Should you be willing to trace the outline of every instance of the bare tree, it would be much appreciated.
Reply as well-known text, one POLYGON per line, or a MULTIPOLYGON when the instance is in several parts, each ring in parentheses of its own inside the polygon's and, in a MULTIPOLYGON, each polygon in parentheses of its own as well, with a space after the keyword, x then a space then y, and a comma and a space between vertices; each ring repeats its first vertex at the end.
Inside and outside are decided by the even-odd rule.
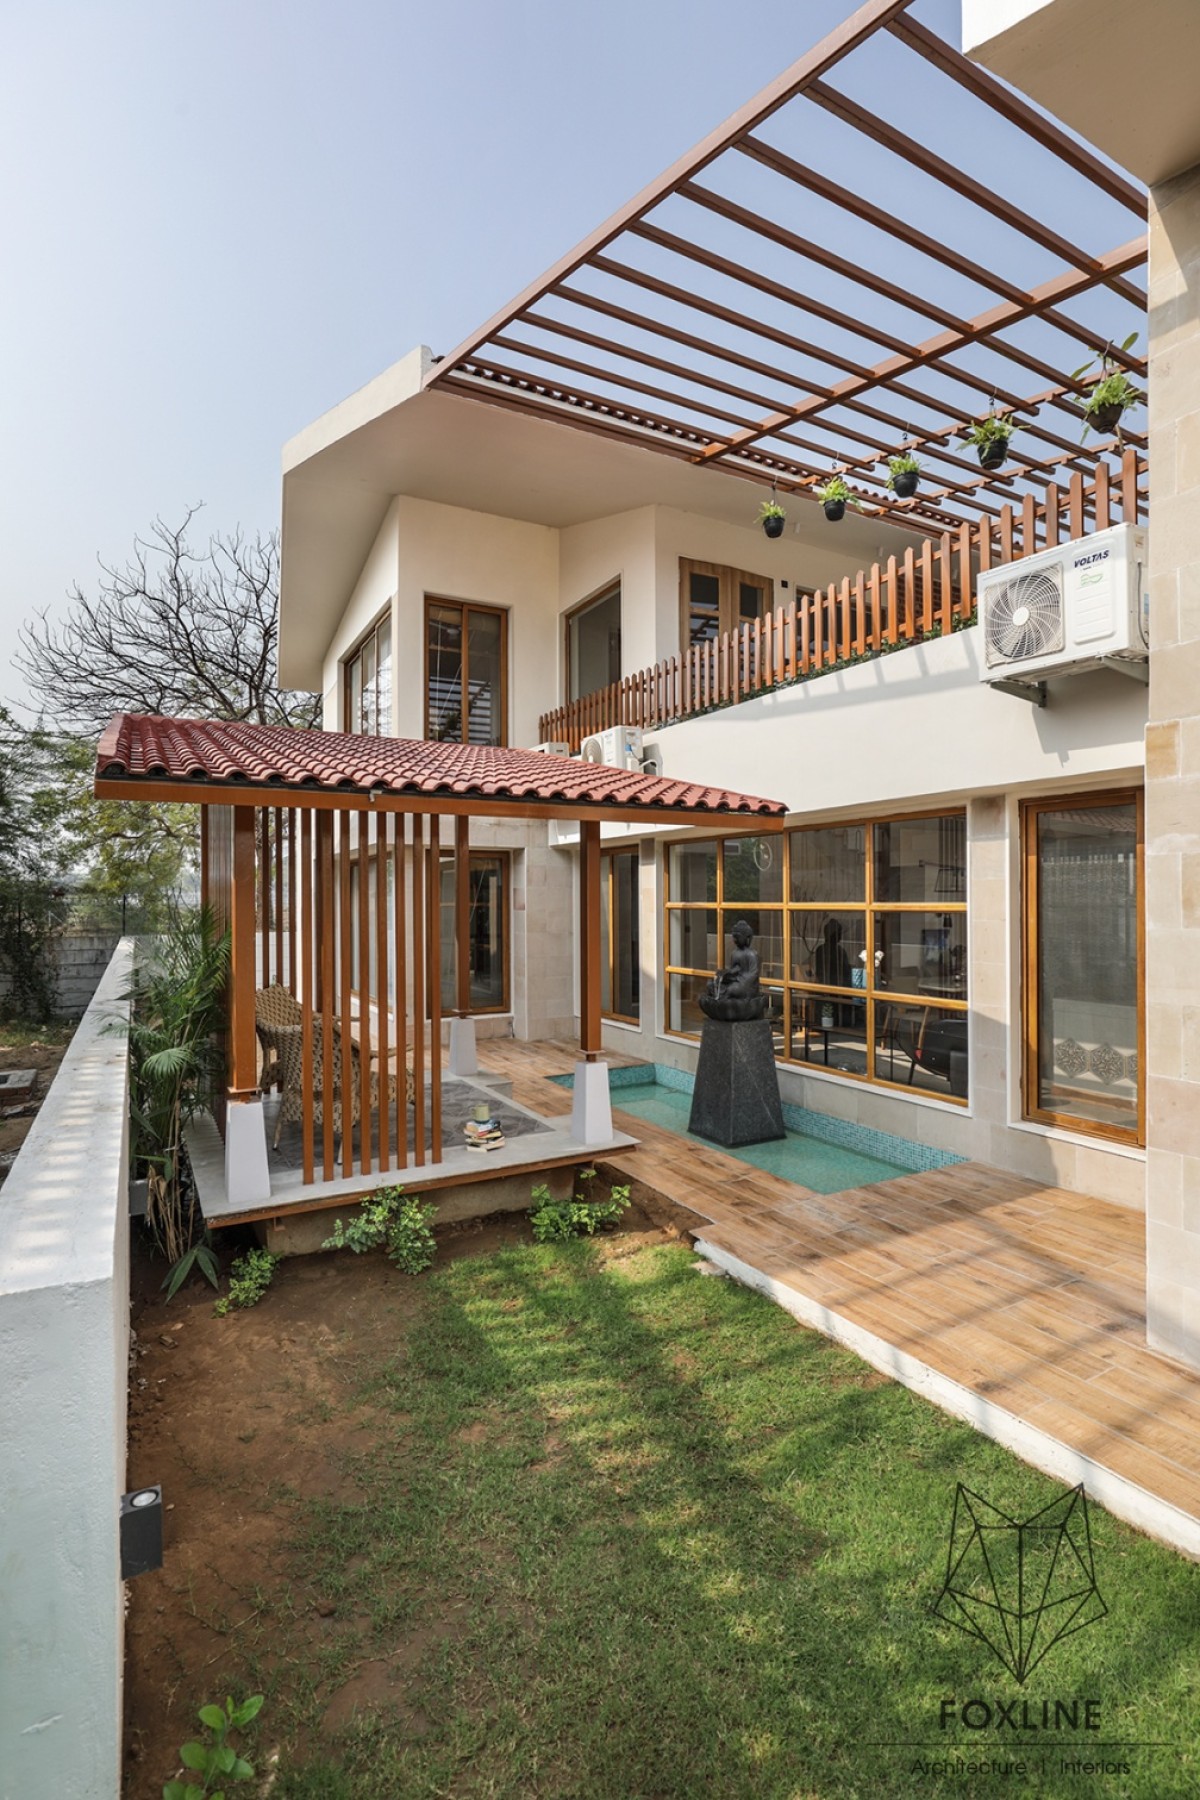
POLYGON ((45 613, 23 628, 16 661, 37 700, 62 731, 95 737, 118 711, 243 720, 306 728, 320 724, 320 696, 280 689, 278 682, 279 547, 277 536, 213 535, 199 552, 188 543, 188 531, 199 508, 191 508, 177 529, 156 519, 147 538, 136 538, 133 555, 121 569, 101 563, 101 582, 95 599, 75 585, 67 618, 57 624, 45 613))

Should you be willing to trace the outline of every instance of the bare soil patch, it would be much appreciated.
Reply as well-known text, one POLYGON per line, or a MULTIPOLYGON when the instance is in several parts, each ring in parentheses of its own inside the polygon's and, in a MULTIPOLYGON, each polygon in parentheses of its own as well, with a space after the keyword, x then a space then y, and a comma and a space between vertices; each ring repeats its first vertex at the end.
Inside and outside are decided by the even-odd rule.
POLYGON ((75 1029, 71 1023, 49 1023, 42 1027, 0 1026, 0 1072, 31 1069, 36 1070, 38 1079, 32 1102, 13 1117, 0 1117, 0 1184, 5 1179, 57 1072, 75 1029))
MULTIPOLYGON (((125 1800, 159 1800, 163 1784, 177 1773, 178 1745, 194 1731, 196 1708, 237 1686, 238 1638, 261 1618, 287 1614, 294 1623, 287 1654, 305 1666, 294 1673, 314 1694, 312 1724, 319 1737, 333 1739, 355 1717, 403 1705, 403 1648, 384 1661, 369 1653, 364 1624, 332 1596, 318 1591, 287 1542, 293 1519, 302 1502, 352 1503, 362 1495, 357 1470, 376 1443, 382 1408, 354 1396, 375 1377, 422 1302, 420 1283, 395 1271, 382 1255, 329 1254, 286 1260, 259 1306, 216 1319, 211 1288, 195 1280, 168 1305, 161 1299, 162 1266, 139 1248, 133 1276, 133 1325, 138 1339, 130 1373, 129 1484, 163 1484, 165 1567, 132 1583, 127 1627, 125 1800)), ((440 1229, 438 1265, 531 1242, 525 1215, 504 1214, 440 1229)), ((635 1203, 617 1232, 597 1241, 606 1258, 679 1237, 678 1227, 635 1203)), ((450 1641, 457 1630, 460 1604, 448 1590, 443 1612, 422 1628, 450 1641)), ((387 1412, 388 1441, 403 1443, 404 1413, 387 1412)), ((464 1441, 488 1446, 487 1421, 465 1430, 464 1441)), ((217 1241, 225 1263, 242 1247, 227 1233, 217 1241)), ((552 1433, 546 1444, 546 1467, 554 1463, 559 1447, 552 1433)), ((425 1722, 414 1715, 406 1723, 416 1736, 425 1722)))

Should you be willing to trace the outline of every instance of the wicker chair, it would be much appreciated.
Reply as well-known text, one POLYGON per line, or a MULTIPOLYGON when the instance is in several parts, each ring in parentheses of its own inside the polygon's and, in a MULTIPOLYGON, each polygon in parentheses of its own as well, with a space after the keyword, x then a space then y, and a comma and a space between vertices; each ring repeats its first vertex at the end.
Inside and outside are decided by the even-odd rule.
POLYGON ((264 1090, 283 1085, 282 1041, 281 1034, 300 1026, 303 1014, 300 1004, 288 989, 278 983, 256 990, 255 1003, 256 1030, 263 1052, 263 1065, 259 1086, 264 1090))
MULTIPOLYGON (((304 1114, 303 1027, 299 1024, 275 1029, 280 1055, 282 1092, 273 1142, 277 1146, 285 1124, 301 1122, 304 1114)), ((314 1014, 312 1021, 312 1086, 314 1125, 324 1127, 324 1037, 322 1016, 314 1014)), ((340 1143, 345 1124, 341 1091, 341 1033, 335 1020, 332 1053, 332 1122, 335 1141, 340 1143)), ((361 1054, 358 1046, 351 1042, 350 1117, 348 1123, 350 1130, 359 1121, 361 1109, 361 1054)), ((377 1112, 380 1102, 379 1070, 372 1066, 369 1078, 370 1109, 377 1112)), ((397 1103, 398 1076, 389 1071, 387 1097, 389 1109, 397 1103)), ((406 1104, 412 1104, 416 1095, 412 1071, 404 1067, 406 1104)))

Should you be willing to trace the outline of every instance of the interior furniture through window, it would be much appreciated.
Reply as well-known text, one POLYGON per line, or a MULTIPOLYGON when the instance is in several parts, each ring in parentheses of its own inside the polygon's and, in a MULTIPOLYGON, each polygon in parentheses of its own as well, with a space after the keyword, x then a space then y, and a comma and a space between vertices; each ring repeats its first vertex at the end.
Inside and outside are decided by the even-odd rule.
POLYGON ((343 729, 348 732, 370 735, 392 735, 392 626, 390 605, 372 626, 343 664, 343 729))

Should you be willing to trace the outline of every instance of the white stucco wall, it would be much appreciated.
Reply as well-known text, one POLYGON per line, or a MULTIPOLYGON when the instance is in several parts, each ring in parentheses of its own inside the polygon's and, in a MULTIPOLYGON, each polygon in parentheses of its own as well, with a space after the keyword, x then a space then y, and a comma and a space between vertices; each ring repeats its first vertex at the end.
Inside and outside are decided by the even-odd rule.
MULTIPOLYGON (((323 673, 323 716, 325 729, 342 730, 344 723, 341 714, 341 666, 343 660, 366 631, 389 605, 394 606, 399 574, 399 547, 398 502, 392 502, 324 658, 323 673)), ((395 684, 393 680, 393 716, 396 711, 395 684)), ((397 627, 393 615, 393 635, 397 627)), ((396 658, 393 650, 393 670, 396 658)))
POLYGON ((119 1560, 118 1507, 125 1484, 128 1341, 128 1098, 126 1038, 109 1023, 127 1012, 121 1002, 132 964, 132 940, 120 944, 0 1194, 0 1670, 0 1800, 70 1795, 73 1800, 114 1800, 119 1793, 122 1725, 123 1597, 119 1560))

